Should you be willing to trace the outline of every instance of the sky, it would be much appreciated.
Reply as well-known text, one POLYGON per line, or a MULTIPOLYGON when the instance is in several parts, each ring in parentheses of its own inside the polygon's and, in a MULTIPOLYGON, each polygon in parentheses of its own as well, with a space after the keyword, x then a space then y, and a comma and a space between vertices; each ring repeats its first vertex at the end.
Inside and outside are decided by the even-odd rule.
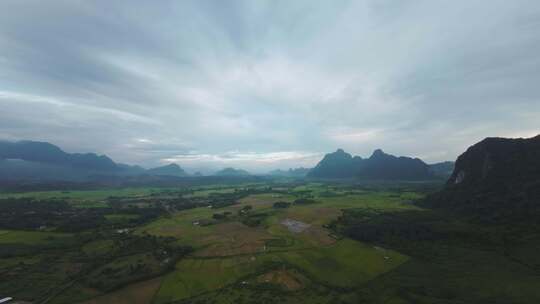
POLYGON ((0 5, 0 140, 46 140, 70 152, 94 152, 108 155, 116 161, 149 167, 175 162, 193 172, 233 167, 259 172, 277 168, 312 167, 326 153, 342 148, 351 154, 367 157, 378 147, 391 154, 418 157, 429 163, 454 159, 468 147, 486 137, 529 137, 540 133, 540 1, 512 0, 459 1, 419 0, 291 1, 271 0, 230 1, 54 0, 1 0, 0 5))

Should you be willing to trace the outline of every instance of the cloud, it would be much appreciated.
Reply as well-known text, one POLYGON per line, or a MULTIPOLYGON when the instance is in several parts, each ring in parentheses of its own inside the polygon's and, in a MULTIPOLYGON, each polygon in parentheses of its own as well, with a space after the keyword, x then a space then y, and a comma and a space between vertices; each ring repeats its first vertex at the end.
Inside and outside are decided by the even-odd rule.
POLYGON ((0 91, 0 100, 7 109, 9 103, 13 103, 22 104, 26 103, 42 105, 44 104, 53 107, 57 107, 59 111, 64 110, 79 112, 81 116, 88 115, 109 115, 115 119, 119 119, 127 121, 131 121, 146 124, 159 124, 158 122, 143 116, 119 110, 101 107, 86 105, 82 101, 81 103, 67 102, 54 98, 43 96, 37 96, 26 94, 16 93, 4 91, 0 91))
POLYGON ((202 154, 192 151, 192 152, 177 155, 160 160, 164 163, 181 163, 187 168, 196 171, 197 168, 204 167, 207 172, 225 167, 231 167, 240 166, 249 170, 254 173, 264 173, 276 168, 305 167, 312 167, 320 160, 324 153, 319 153, 299 151, 289 151, 262 153, 254 152, 247 152, 231 151, 220 154, 202 154))
POLYGON ((162 1, 158 4, 141 1, 24 1, 7 0, 0 3, 0 139, 31 139, 52 141, 69 151, 106 153, 118 161, 153 166, 169 160, 199 168, 232 165, 254 169, 312 164, 322 151, 332 151, 340 147, 354 154, 368 156, 375 147, 400 155, 422 156, 428 161, 453 159, 470 145, 486 136, 516 136, 540 133, 537 122, 540 115, 540 4, 529 0, 457 1, 443 3, 419 0, 402 2, 369 0, 324 2, 300 1, 162 1))

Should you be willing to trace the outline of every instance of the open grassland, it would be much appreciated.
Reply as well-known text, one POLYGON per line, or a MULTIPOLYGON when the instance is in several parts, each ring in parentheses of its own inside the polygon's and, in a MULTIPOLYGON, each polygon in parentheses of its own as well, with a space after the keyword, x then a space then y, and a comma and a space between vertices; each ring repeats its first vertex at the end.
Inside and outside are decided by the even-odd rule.
POLYGON ((246 226, 238 222, 226 222, 205 226, 193 224, 194 222, 210 218, 213 213, 203 208, 187 214, 178 215, 172 218, 162 219, 143 227, 141 231, 155 235, 164 236, 171 236, 179 239, 180 242, 193 246, 196 250, 196 255, 201 256, 222 256, 253 253, 263 250, 265 240, 270 239, 271 235, 264 229, 259 227, 254 228, 246 226))
MULTIPOLYGON (((324 226, 341 215, 341 209, 352 208, 359 208, 394 211, 415 209, 406 199, 399 195, 383 192, 366 192, 362 194, 357 194, 344 197, 332 197, 316 198, 316 203, 308 205, 293 205, 289 208, 279 210, 272 207, 275 202, 293 202, 296 197, 291 194, 267 193, 251 195, 240 200, 238 204, 219 209, 205 208, 197 208, 178 212, 168 217, 159 219, 137 229, 137 233, 147 233, 153 235, 174 237, 184 243, 192 246, 197 249, 196 256, 227 256, 243 254, 250 254, 268 251, 281 251, 331 245, 336 241, 324 226), (261 216, 261 225, 257 227, 249 227, 241 223, 235 217, 241 209, 247 206, 253 207, 251 213, 261 216), (291 232, 281 223, 287 219, 296 220, 310 225, 308 229, 300 233, 291 232), (231 219, 223 221, 214 221, 211 216, 218 212, 231 212, 231 219), (282 239, 282 243, 288 246, 265 246, 269 240, 282 239), (199 224, 207 220, 209 225, 199 224)), ((314 187, 320 187, 317 183, 314 187)))
POLYGON ((206 189, 196 190, 191 194, 184 196, 189 198, 196 197, 208 197, 212 195, 227 194, 234 193, 236 189, 234 188, 219 188, 215 189, 206 189))
POLYGON ((11 198, 27 198, 36 200, 67 201, 71 205, 78 208, 104 208, 109 206, 107 200, 114 198, 133 199, 150 198, 154 195, 158 194, 162 194, 175 189, 155 188, 122 188, 118 189, 93 190, 59 191, 46 191, 24 192, 0 192, 0 199, 11 198))
MULTIPOLYGON (((393 251, 368 246, 352 240, 343 240, 332 246, 317 249, 262 253, 254 255, 246 255, 218 258, 200 258, 184 259, 176 265, 176 270, 165 278, 155 300, 158 303, 166 303, 196 296, 211 291, 216 290, 237 282, 242 279, 246 284, 250 284, 250 274, 265 274, 272 270, 265 269, 291 269, 301 274, 304 282, 288 282, 292 289, 297 289, 307 281, 334 287, 351 288, 367 281, 398 266, 407 260, 407 257, 393 251)), ((255 281, 260 280, 259 276, 255 277, 255 281)), ((291 277, 283 279, 291 280, 291 277)))
MULTIPOLYGON (((206 301, 210 303, 241 303, 241 299, 255 303, 279 299, 282 303, 325 303, 346 300, 357 288, 410 262, 407 255, 346 238, 331 231, 329 225, 341 216, 346 209, 372 210, 378 212, 398 212, 419 209, 409 202, 423 195, 412 191, 390 191, 357 189, 352 186, 343 187, 321 183, 307 183, 275 186, 263 183, 240 185, 217 185, 183 189, 134 188, 88 191, 59 191, 1 194, 0 197, 27 197, 37 199, 63 199, 91 215, 92 209, 128 202, 130 209, 118 209, 112 213, 104 213, 102 226, 94 231, 90 228, 76 234, 34 231, 0 230, 0 244, 18 244, 30 247, 55 244, 70 245, 77 238, 80 242, 79 246, 66 251, 61 259, 51 260, 53 255, 62 253, 55 251, 46 257, 31 255, 0 258, 0 265, 9 269, 11 277, 21 281, 25 270, 32 272, 31 278, 23 281, 25 288, 35 284, 39 299, 47 299, 47 293, 52 294, 50 303, 152 303, 156 304, 177 302, 206 301), (163 208, 163 212, 149 220, 138 222, 146 214, 137 212, 138 208, 150 208, 162 205, 163 197, 198 203, 187 209, 163 208), (174 246, 189 246, 193 248, 187 257, 173 260, 174 246), (143 242, 166 242, 170 242, 159 250, 143 242), (74 275, 84 267, 84 277, 74 281, 74 275), (225 201, 224 205, 212 206, 212 200, 225 201), (309 203, 295 203, 299 199, 309 199, 309 203), (292 223, 303 229, 293 229, 286 223, 292 223), (57 277, 48 282, 52 272, 57 272, 57 277), (247 188, 256 190, 236 196, 247 188), (277 202, 284 203, 285 207, 275 206, 277 202)), ((14 279, 8 290, 21 294, 14 279)))
POLYGON ((494 303, 540 303, 540 282, 538 272, 526 266, 515 262, 495 252, 467 248, 451 247, 442 244, 430 243, 411 245, 418 253, 429 253, 433 257, 425 259, 412 258, 402 265, 384 276, 378 277, 364 285, 365 293, 362 300, 367 303, 417 303, 421 304, 494 303))
POLYGON ((275 285, 287 291, 295 291, 304 288, 306 284, 309 284, 309 280, 298 271, 294 269, 287 269, 289 270, 281 269, 272 270, 262 274, 257 277, 256 280, 257 283, 267 283, 275 285))
POLYGON ((105 295, 96 297, 90 300, 84 302, 81 304, 143 304, 152 303, 155 294, 159 288, 162 278, 157 278, 150 280, 141 282, 130 285, 121 289, 105 295))
POLYGON ((349 288, 356 286, 392 269, 398 266, 407 260, 407 257, 391 250, 377 248, 354 241, 345 239, 331 246, 325 247, 315 250, 306 250, 292 251, 279 254, 286 261, 306 272, 312 278, 316 281, 325 285, 349 288))
POLYGON ((290 194, 272 193, 265 193, 261 194, 254 194, 240 200, 239 201, 240 205, 252 205, 254 208, 259 209, 271 207, 273 203, 278 202, 290 202, 294 201, 296 197, 290 194))
POLYGON ((109 253, 113 248, 114 242, 111 240, 98 240, 90 242, 89 242, 85 244, 82 248, 82 251, 86 254, 90 256, 100 256, 109 253))
MULTIPOLYGON (((234 186, 216 185, 181 190, 170 189, 171 196, 202 202, 191 209, 179 210, 169 209, 158 217, 131 228, 133 236, 150 238, 171 237, 174 244, 191 245, 195 251, 169 265, 166 272, 157 272, 166 260, 155 250, 113 258, 88 272, 88 277, 109 285, 127 282, 112 291, 89 288, 82 280, 53 299, 52 303, 278 303, 435 303, 443 304, 482 303, 540 303, 538 271, 533 266, 514 260, 517 256, 536 261, 535 246, 517 248, 508 252, 491 251, 476 244, 481 238, 468 240, 462 237, 477 229, 473 226, 437 221, 430 229, 442 229, 440 234, 434 234, 427 238, 415 239, 416 230, 412 229, 413 236, 400 234, 407 226, 398 226, 390 246, 353 240, 332 225, 348 214, 357 217, 360 223, 364 218, 380 219, 428 213, 411 202, 423 197, 425 193, 415 191, 411 186, 391 189, 320 183, 297 183, 274 186, 266 184, 234 186), (159 277, 155 279, 130 274, 130 268, 149 271, 159 277), (211 200, 221 200, 228 203, 209 209, 211 200), (257 190, 244 195, 234 196, 247 187, 257 190), (293 229, 285 223, 296 223, 303 229, 293 229), (299 198, 312 200, 307 203, 294 203, 299 198), (290 203, 275 207, 276 202, 290 203)), ((102 258, 111 254, 123 238, 118 236, 116 241, 93 239, 82 246, 80 251, 85 259, 102 258)), ((0 265, 10 269, 27 269, 46 267, 41 256, 0 258, 0 265)), ((123 193, 134 198, 145 198, 148 205, 168 195, 166 191, 147 189, 123 193)), ((66 257, 52 264, 50 270, 59 274, 52 279, 60 283, 68 281, 62 272, 74 267, 66 257)), ((121 225, 137 218, 126 211, 106 215, 107 223, 121 225)), ((35 273, 23 286, 37 286, 37 291, 47 288, 44 274, 35 273)), ((39 237, 28 231, 27 243, 65 240, 54 233, 49 240, 46 233, 39 237)), ((0 231, 0 244, 3 238, 14 231, 0 231)), ((92 202, 108 197, 94 194, 92 202)), ((409 218, 406 223, 417 223, 416 218, 409 218)), ((81 257, 71 252, 73 260, 81 257)), ((107 196, 122 196, 118 192, 107 196)))
MULTIPOLYGON (((311 184, 306 187, 296 189, 289 194, 271 192, 251 195, 242 199, 235 205, 219 209, 199 208, 182 211, 140 227, 136 232, 154 235, 176 237, 180 242, 190 244, 196 249, 192 258, 180 261, 176 266, 175 271, 166 276, 154 300, 155 303, 165 303, 189 298, 224 288, 226 286, 250 279, 250 275, 258 273, 258 278, 272 270, 264 270, 271 265, 289 268, 299 273, 308 282, 340 288, 352 288, 394 268, 405 262, 407 257, 394 251, 375 247, 346 239, 338 241, 324 226, 341 215, 341 209, 350 208, 371 208, 381 210, 406 210, 416 208, 407 203, 412 193, 400 196, 393 193, 367 191, 346 196, 326 197, 315 196, 316 203, 308 205, 293 205, 289 208, 279 210, 272 207, 275 202, 293 202, 298 196, 293 193, 317 189, 324 191, 319 184, 311 184), (239 222, 236 214, 246 206, 251 206, 251 213, 264 215, 260 225, 256 227, 249 227, 239 222), (292 232, 281 223, 286 219, 296 220, 308 224, 308 228, 299 233, 292 232), (212 222, 208 225, 196 225, 195 223, 212 220, 212 215, 217 212, 230 212, 233 216, 228 220, 212 222)), ((282 274, 282 280, 290 283, 292 289, 300 289, 294 279, 282 274)))
POLYGON ((0 244, 13 244, 36 245, 48 245, 56 243, 64 243, 67 241, 71 241, 72 235, 67 233, 39 232, 41 231, 26 231, 4 230, 0 230, 0 244))
POLYGON ((186 259, 178 263, 175 271, 167 276, 164 280, 154 300, 155 303, 166 303, 191 297, 210 291, 216 290, 236 282, 237 280, 255 270, 260 261, 255 258, 245 257, 233 257, 231 258, 199 259, 186 259))
POLYGON ((93 190, 67 191, 47 191, 25 192, 0 192, 0 198, 5 198, 9 197, 20 198, 25 197, 39 199, 49 199, 54 198, 61 199, 84 200, 99 200, 107 198, 111 196, 126 197, 140 197, 149 195, 152 193, 162 191, 164 188, 121 188, 119 189, 93 190))
POLYGON ((194 222, 204 219, 210 219, 215 211, 209 208, 196 208, 191 210, 181 211, 166 217, 161 218, 146 225, 139 227, 136 231, 136 233, 148 233, 154 235, 175 237, 188 244, 194 244, 202 237, 211 235, 215 227, 199 225, 194 225, 194 222))

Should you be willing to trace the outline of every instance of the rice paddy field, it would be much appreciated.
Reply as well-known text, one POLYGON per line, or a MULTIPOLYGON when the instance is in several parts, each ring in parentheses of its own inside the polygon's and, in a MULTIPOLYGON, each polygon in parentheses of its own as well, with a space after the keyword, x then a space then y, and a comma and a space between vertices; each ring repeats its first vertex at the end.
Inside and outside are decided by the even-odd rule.
POLYGON ((288 293, 321 286, 325 288, 352 289, 399 266, 408 260, 407 255, 334 235, 324 226, 339 217, 344 208, 363 208, 383 210, 405 210, 417 208, 406 202, 421 195, 409 192, 403 193, 359 191, 352 194, 336 192, 334 197, 322 197, 317 194, 327 192, 326 186, 319 184, 310 184, 300 187, 296 187, 285 193, 275 192, 253 194, 239 200, 236 204, 218 211, 231 214, 230 219, 208 225, 200 225, 202 221, 211 219, 216 210, 209 208, 200 208, 179 212, 167 218, 163 218, 138 228, 137 233, 173 237, 196 248, 192 256, 177 263, 174 270, 165 276, 154 298, 153 303, 170 303, 197 299, 226 288, 238 287, 245 289, 263 284, 274 285, 288 293), (258 216, 262 219, 260 225, 253 227, 242 224, 236 215, 249 205, 251 216, 258 216), (315 202, 308 205, 294 205, 294 200, 310 192, 315 202), (272 206, 277 202, 293 203, 289 208, 277 209, 272 206), (287 222, 293 222, 304 226, 301 230, 289 229, 287 222), (275 269, 280 270, 277 274, 285 279, 277 279, 275 269))
MULTIPOLYGON (((263 184, 221 185, 186 188, 136 188, 93 191, 59 191, 24 193, 1 193, 2 198, 66 200, 79 213, 103 216, 96 227, 85 228, 76 232, 67 232, 51 227, 35 230, 0 229, 0 245, 9 250, 0 251, 0 273, 12 280, 0 282, 0 295, 38 303, 150 303, 155 304, 182 303, 460 303, 423 296, 422 286, 427 286, 442 274, 445 286, 452 286, 440 296, 445 299, 463 291, 465 282, 472 282, 469 290, 489 298, 498 292, 492 286, 505 286, 517 297, 528 300, 539 285, 536 276, 517 264, 488 272, 479 264, 474 279, 459 279, 452 271, 466 268, 470 261, 440 259, 430 264, 415 256, 414 252, 351 239, 334 228, 336 222, 348 210, 361 214, 401 214, 425 211, 412 203, 427 194, 413 187, 374 188, 345 184, 297 182, 293 184, 263 184), (195 203, 188 208, 173 208, 179 205, 163 205, 166 200, 195 203), (146 219, 140 208, 160 209, 160 213, 146 219), (502 275, 516 279, 506 285, 495 279, 502 275), (406 292, 402 289, 402 284, 409 285, 406 292), (130 205, 123 210, 123 201, 130 205)), ((469 256, 480 261, 496 261, 501 265, 507 265, 496 256, 469 249, 460 249, 455 256, 469 256)), ((431 242, 441 254, 448 252, 447 245, 431 242)), ((412 245, 420 253, 426 252, 426 242, 412 245)))

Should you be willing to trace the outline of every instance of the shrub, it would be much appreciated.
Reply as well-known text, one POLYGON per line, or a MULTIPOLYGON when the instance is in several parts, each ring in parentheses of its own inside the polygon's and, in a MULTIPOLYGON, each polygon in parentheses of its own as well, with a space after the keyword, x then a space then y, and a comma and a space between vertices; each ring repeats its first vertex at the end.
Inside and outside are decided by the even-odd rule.
POLYGON ((273 208, 286 208, 290 207, 291 203, 285 202, 277 202, 273 204, 273 208))

